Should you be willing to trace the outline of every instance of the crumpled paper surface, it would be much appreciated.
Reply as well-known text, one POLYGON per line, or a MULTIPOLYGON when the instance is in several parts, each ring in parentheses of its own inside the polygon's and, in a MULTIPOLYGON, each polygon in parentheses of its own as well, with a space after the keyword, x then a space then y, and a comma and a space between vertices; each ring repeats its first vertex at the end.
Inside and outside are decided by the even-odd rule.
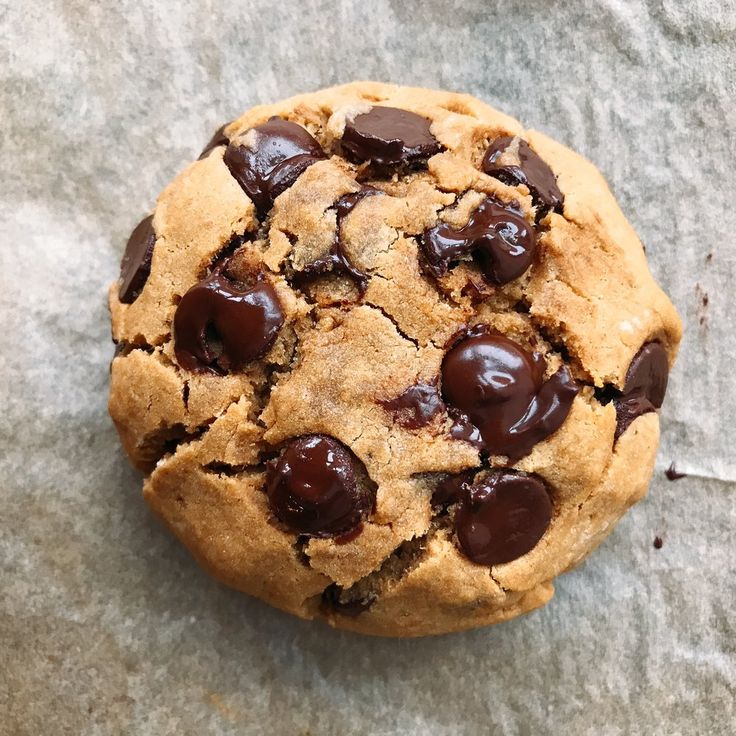
POLYGON ((736 83, 736 9, 718 0, 606 0, 602 2, 326 2, 84 2, 73 0, 0 3, 2 213, 0 225, 0 734, 276 734, 721 734, 734 733, 736 684, 736 444, 734 382, 736 83), (140 497, 141 478, 128 467, 105 409, 111 344, 104 292, 116 273, 126 236, 165 184, 196 154, 217 126, 252 105, 360 77, 470 92, 582 152, 600 167, 646 245, 653 271, 682 313, 687 329, 663 413, 663 439, 651 492, 583 566, 558 580, 556 597, 546 609, 494 628, 418 641, 369 640, 294 619, 212 582, 149 513, 140 497), (668 483, 663 472, 672 460, 689 477, 668 483))

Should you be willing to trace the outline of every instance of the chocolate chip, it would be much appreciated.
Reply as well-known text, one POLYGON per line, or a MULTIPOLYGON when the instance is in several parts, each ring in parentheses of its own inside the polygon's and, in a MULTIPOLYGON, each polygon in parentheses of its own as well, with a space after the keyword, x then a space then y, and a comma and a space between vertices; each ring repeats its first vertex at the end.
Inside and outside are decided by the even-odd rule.
POLYGON ((645 343, 636 355, 629 366, 621 396, 614 400, 617 417, 615 439, 618 439, 636 418, 646 413, 652 412, 661 407, 666 391, 668 381, 669 365, 665 348, 658 342, 645 343))
POLYGON ((430 121, 416 113, 391 107, 377 106, 367 112, 356 116, 351 122, 346 122, 341 145, 348 156, 357 162, 370 161, 382 167, 421 162, 441 151, 441 147, 430 131, 430 121))
POLYGON ((616 428, 614 438, 615 441, 624 433, 635 419, 644 414, 654 412, 655 408, 646 396, 634 396, 627 398, 620 398, 615 401, 616 417, 616 428))
POLYGON ((393 414, 396 421, 400 426, 409 429, 418 429, 430 423, 432 419, 446 408, 441 398, 436 384, 418 383, 408 388, 395 398, 379 402, 384 408, 393 414))
POLYGON ((410 387, 393 399, 385 400, 379 402, 384 408, 393 414, 396 422, 401 426, 407 429, 418 429, 428 424, 441 412, 446 412, 451 421, 450 434, 453 438, 467 442, 479 448, 483 448, 484 444, 478 428, 474 426, 465 414, 452 407, 448 407, 442 399, 436 384, 418 383, 410 387))
POLYGON ((266 353, 275 340, 284 320, 283 312, 274 288, 262 275, 251 288, 243 289, 225 274, 226 261, 215 268, 210 275, 191 288, 181 299, 174 317, 175 356, 184 370, 219 372, 236 369, 266 353))
POLYGON ((453 438, 468 442, 473 445, 480 448, 484 446, 479 430, 470 421, 466 415, 451 407, 447 407, 441 396, 436 384, 418 383, 408 388, 398 396, 392 399, 379 402, 384 408, 393 414, 396 422, 401 426, 407 429, 418 429, 430 423, 434 417, 443 411, 447 413, 451 421, 450 434, 453 438))
POLYGON ((468 488, 455 514, 455 529, 460 549, 473 562, 484 565, 494 565, 509 562, 525 554, 535 547, 549 526, 552 516, 552 504, 543 482, 536 477, 510 470, 492 470, 486 477, 468 488))
POLYGON ((351 278, 355 281, 361 294, 366 291, 368 280, 367 275, 352 265, 346 255, 342 238, 342 224, 344 219, 354 208, 361 201, 368 196, 382 193, 377 188, 365 186, 358 191, 341 196, 335 204, 336 214, 336 227, 332 245, 328 254, 305 265, 301 270, 294 273, 294 281, 299 284, 329 273, 342 274, 351 278))
POLYGON ((536 444, 552 434, 562 425, 579 390, 566 365, 544 381, 545 362, 541 354, 529 352, 516 343, 481 326, 471 331, 446 354, 442 367, 442 388, 443 396, 448 405, 463 413, 480 432, 484 448, 492 455, 505 455, 513 462, 528 454, 536 444))
POLYGON ((531 193, 534 204, 538 205, 543 212, 553 209, 561 213, 564 198, 557 184, 555 175, 547 164, 531 149, 526 141, 517 137, 505 136, 494 140, 486 151, 482 164, 482 170, 487 174, 511 186, 522 184, 527 186, 531 193), (515 156, 518 162, 514 164, 499 163, 499 159, 504 152, 515 156))
POLYGON ((450 435, 455 439, 467 442, 479 449, 484 449, 485 447, 482 436, 479 430, 470 420, 466 414, 452 407, 448 407, 448 414, 452 422, 450 429, 450 435))
POLYGON ((291 441, 278 460, 270 466, 267 490, 270 506, 276 517, 291 529, 299 533, 325 537, 343 535, 360 525, 364 516, 372 510, 375 500, 374 491, 365 489, 365 484, 358 482, 353 456, 347 448, 333 438, 322 435, 308 435, 291 441))
POLYGON ((132 232, 127 242, 125 252, 121 262, 121 269, 119 293, 119 301, 129 304, 135 301, 143 289, 150 273, 152 257, 156 239, 153 227, 153 215, 143 219, 132 232))
POLYGON ((455 474, 449 475, 441 480, 437 485, 433 493, 431 501, 433 508, 442 507, 451 505, 461 500, 469 487, 472 483, 478 471, 474 469, 455 474))
POLYGON ((675 481, 687 477, 688 474, 677 471, 674 461, 669 466, 665 471, 665 475, 669 481, 675 481))
POLYGON ((653 541, 653 545, 655 549, 661 549, 663 545, 663 541, 661 537, 660 536, 656 536, 653 541))
POLYGON ((660 342, 651 342, 646 344, 641 348, 632 361, 627 372, 623 392, 626 397, 635 394, 644 394, 656 408, 660 408, 665 396, 668 380, 669 365, 666 351, 660 342))
POLYGON ((421 245, 431 273, 437 277, 444 275, 453 261, 473 255, 478 261, 484 276, 491 282, 498 285, 505 284, 522 275, 529 267, 533 258, 536 242, 534 231, 518 211, 504 206, 489 196, 478 206, 464 227, 457 230, 444 223, 427 229, 422 236, 421 245))
POLYGON ((199 156, 199 160, 204 158, 214 149, 220 146, 225 146, 229 144, 229 140, 224 132, 229 123, 225 123, 219 128, 215 132, 200 154, 199 156))
POLYGON ((255 127, 247 135, 253 138, 247 144, 229 143, 224 156, 224 161, 233 176, 253 202, 260 214, 267 213, 277 196, 293 185, 297 178, 311 165, 327 157, 317 141, 306 129, 297 124, 274 116, 265 123, 255 127))

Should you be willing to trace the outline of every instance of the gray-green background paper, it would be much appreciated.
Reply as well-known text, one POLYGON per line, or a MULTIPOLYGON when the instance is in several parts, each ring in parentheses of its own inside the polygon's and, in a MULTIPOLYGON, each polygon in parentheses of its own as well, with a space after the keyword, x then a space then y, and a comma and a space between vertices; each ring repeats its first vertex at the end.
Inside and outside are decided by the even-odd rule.
POLYGON ((71 0, 0 1, 0 489, 0 733, 4 736, 136 734, 208 735, 483 734, 733 734, 736 681, 736 431, 734 310, 736 207, 736 9, 730 1, 608 0, 598 2, 270 1, 90 2, 71 0), (216 126, 255 104, 361 77, 466 91, 577 149, 599 165, 647 247, 652 269, 683 315, 687 329, 663 414, 663 440, 651 492, 582 568, 559 579, 556 596, 546 609, 499 627, 419 641, 369 640, 291 618, 212 582, 150 515, 140 497, 141 478, 128 467, 105 409, 111 342, 105 298, 128 234, 165 184, 198 152, 216 126), (671 484, 662 473, 673 459, 690 477, 671 484))

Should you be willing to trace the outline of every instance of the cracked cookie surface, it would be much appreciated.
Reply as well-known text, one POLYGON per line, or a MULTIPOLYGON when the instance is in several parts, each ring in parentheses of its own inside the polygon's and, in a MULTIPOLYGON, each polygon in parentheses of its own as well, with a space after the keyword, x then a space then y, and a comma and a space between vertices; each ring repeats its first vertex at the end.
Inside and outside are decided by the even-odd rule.
POLYGON ((568 149, 467 95, 365 82, 324 90, 253 109, 219 129, 197 159, 162 192, 154 210, 134 229, 109 297, 116 353, 111 366, 110 411, 132 463, 145 473, 144 498, 205 568, 221 581, 303 618, 324 618, 334 626, 369 634, 421 637, 503 621, 547 603, 556 576, 578 564, 647 490, 658 442, 660 408, 681 335, 679 316, 650 275, 642 246, 595 167, 568 149))

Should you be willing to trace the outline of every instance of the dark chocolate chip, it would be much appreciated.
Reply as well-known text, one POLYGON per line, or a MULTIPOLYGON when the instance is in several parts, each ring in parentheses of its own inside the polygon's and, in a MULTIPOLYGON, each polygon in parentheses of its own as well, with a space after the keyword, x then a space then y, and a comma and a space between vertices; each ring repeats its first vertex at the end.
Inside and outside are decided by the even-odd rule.
POLYGON ((479 448, 484 446, 483 441, 478 428, 473 425, 465 414, 451 407, 447 407, 441 396, 436 384, 418 383, 410 387, 395 398, 378 402, 393 415, 399 425, 407 429, 418 429, 428 424, 441 412, 446 412, 451 421, 450 434, 454 439, 465 441, 479 448))
POLYGON ((365 186, 358 191, 341 196, 335 204, 336 214, 336 227, 332 245, 328 254, 305 265, 303 269, 294 273, 294 281, 299 284, 329 273, 342 274, 351 278, 355 281, 361 294, 365 292, 368 282, 367 275, 352 265, 345 253, 342 237, 342 224, 344 219, 354 208, 361 201, 368 196, 382 193, 377 188, 365 186))
POLYGON ((366 113, 360 114, 346 124, 342 140, 342 148, 352 160, 361 162, 369 160, 382 167, 421 162, 441 151, 441 147, 430 131, 430 121, 416 113, 391 107, 376 106, 366 113))
POLYGON ((371 511, 375 501, 374 492, 365 488, 365 484, 359 483, 353 457, 349 450, 333 438, 322 435, 308 435, 291 441, 278 460, 270 467, 267 488, 270 506, 276 517, 294 531, 315 536, 331 536, 344 535, 360 525, 365 515, 371 511))
POLYGON ((467 442, 479 449, 484 449, 485 447, 482 436, 479 430, 464 413, 452 407, 448 407, 448 414, 452 422, 450 430, 450 435, 455 439, 467 442))
POLYGON ((444 478, 438 483, 433 493, 431 501, 433 507, 443 507, 456 503, 462 499, 470 485, 472 484, 477 471, 474 469, 451 475, 444 478))
POLYGON ((393 414, 396 422, 401 426, 407 429, 418 429, 429 424, 440 412, 446 412, 451 421, 449 433, 455 439, 465 441, 480 449, 485 447, 482 437, 478 429, 464 413, 446 405, 441 396, 436 384, 418 383, 410 387, 393 399, 385 400, 379 402, 386 410, 393 414))
POLYGON ((668 381, 669 365, 665 348, 658 342, 645 343, 636 355, 629 366, 621 396, 614 400, 617 417, 615 439, 618 439, 636 418, 646 413, 652 412, 661 407, 665 396, 668 381))
POLYGON ((225 146, 229 144, 229 138, 224 134, 225 129, 229 123, 225 123, 219 128, 215 132, 200 154, 199 156, 199 160, 204 158, 214 149, 220 146, 225 146))
POLYGON ((665 475, 669 481, 675 481, 687 477, 687 474, 682 472, 677 471, 674 461, 669 466, 665 471, 665 475))
POLYGON ((223 158, 233 176, 253 202, 260 214, 265 214, 271 207, 277 196, 294 184, 297 178, 311 165, 327 157, 317 140, 305 129, 298 124, 275 117, 252 129, 247 135, 254 137, 247 145, 230 142, 223 158))
POLYGON ((478 206, 464 227, 455 229, 446 224, 440 224, 426 230, 422 235, 421 244, 431 273, 437 277, 444 275, 453 261, 473 255, 478 261, 484 276, 491 282, 498 285, 505 284, 522 275, 530 266, 534 255, 536 240, 533 229, 518 211, 503 205, 489 197, 478 206))
POLYGON ((623 392, 626 397, 636 394, 644 394, 656 408, 660 408, 664 400, 668 381, 669 366, 667 352, 660 342, 651 342, 646 344, 641 348, 632 361, 627 372, 623 392))
POLYGON ((509 562, 522 556, 535 547, 549 526, 552 516, 553 507, 544 483, 536 477, 510 470, 493 470, 484 478, 467 489, 455 515, 455 530, 461 551, 473 562, 484 565, 494 565, 509 562))
POLYGON ((284 320, 283 312, 276 293, 271 283, 261 276, 251 288, 243 289, 225 274, 226 263, 220 263, 210 275, 187 291, 177 307, 174 318, 175 355, 182 368, 192 371, 222 372, 238 368, 266 353, 275 340, 284 320))
POLYGON ((135 301, 143 289, 150 273, 152 257, 156 239, 153 227, 153 216, 151 215, 142 220, 132 232, 127 242, 125 252, 121 264, 119 298, 121 302, 129 304, 135 301))
POLYGON ((636 395, 631 397, 626 397, 620 398, 615 401, 616 416, 616 428, 614 438, 616 440, 624 433, 635 419, 644 414, 656 411, 655 407, 647 397, 642 395, 636 395))
POLYGON ((387 410, 393 414, 396 421, 400 426, 409 429, 418 429, 430 423, 432 419, 446 409, 435 384, 419 383, 411 386, 395 398, 381 401, 380 404, 387 410))
POLYGON ((446 354, 442 368, 442 392, 446 403, 460 412, 479 430, 485 449, 492 455, 505 455, 513 462, 528 454, 536 444, 552 434, 562 425, 580 388, 565 365, 545 381, 544 376, 545 364, 542 356, 528 351, 509 339, 481 327, 471 331, 446 354))
POLYGON ((534 204, 538 205, 543 212, 553 209, 561 213, 564 199, 556 181, 556 177, 546 162, 531 149, 526 141, 517 137, 505 136, 493 141, 487 150, 482 163, 482 171, 512 186, 522 184, 526 185, 531 193, 534 204), (514 165, 500 164, 498 160, 502 153, 515 143, 518 140, 518 164, 514 165))

